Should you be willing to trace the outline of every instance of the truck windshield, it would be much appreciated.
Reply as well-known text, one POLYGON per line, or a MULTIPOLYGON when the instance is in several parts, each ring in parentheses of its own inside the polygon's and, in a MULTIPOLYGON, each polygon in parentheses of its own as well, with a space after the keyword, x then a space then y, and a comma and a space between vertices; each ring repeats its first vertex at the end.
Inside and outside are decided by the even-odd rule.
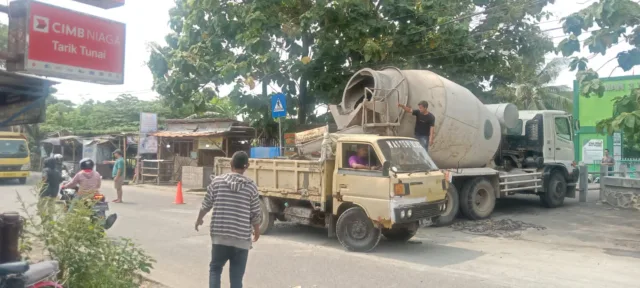
POLYGON ((14 140, 0 139, 0 158, 25 158, 28 156, 27 141, 19 139, 14 140))
POLYGON ((390 162, 390 167, 395 167, 397 172, 413 172, 439 170, 436 165, 425 150, 417 140, 400 139, 396 140, 392 139, 378 140, 377 141, 386 160, 390 162))

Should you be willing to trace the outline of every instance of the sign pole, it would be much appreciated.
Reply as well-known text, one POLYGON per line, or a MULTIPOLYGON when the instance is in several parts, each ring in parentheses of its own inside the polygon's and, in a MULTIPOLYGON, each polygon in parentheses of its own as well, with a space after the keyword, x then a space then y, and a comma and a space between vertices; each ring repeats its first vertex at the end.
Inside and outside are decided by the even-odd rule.
POLYGON ((282 156, 283 153, 282 148, 282 126, 281 121, 282 117, 278 118, 279 134, 278 142, 279 144, 279 156, 282 156))
POLYGON ((278 119, 278 127, 279 131, 278 136, 278 143, 279 153, 281 157, 283 153, 282 137, 282 118, 287 116, 286 97, 283 93, 279 93, 271 96, 271 105, 272 117, 278 119))

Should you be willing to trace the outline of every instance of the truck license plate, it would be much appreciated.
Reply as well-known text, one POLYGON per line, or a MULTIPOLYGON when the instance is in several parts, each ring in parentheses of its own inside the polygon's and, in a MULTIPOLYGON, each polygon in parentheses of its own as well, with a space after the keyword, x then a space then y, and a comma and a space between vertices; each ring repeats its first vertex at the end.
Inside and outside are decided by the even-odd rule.
POLYGON ((432 223, 431 219, 429 218, 425 219, 420 219, 419 221, 419 225, 421 228, 424 227, 430 226, 432 223))

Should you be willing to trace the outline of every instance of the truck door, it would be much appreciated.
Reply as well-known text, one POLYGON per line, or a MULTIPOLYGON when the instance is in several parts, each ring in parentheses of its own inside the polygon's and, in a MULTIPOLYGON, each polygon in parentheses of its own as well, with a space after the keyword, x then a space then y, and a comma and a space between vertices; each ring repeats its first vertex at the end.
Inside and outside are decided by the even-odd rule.
POLYGON ((389 177, 383 176, 381 168, 380 158, 373 146, 367 143, 342 142, 338 156, 342 159, 336 159, 336 171, 334 177, 335 185, 334 196, 338 192, 343 201, 357 203, 363 206, 372 219, 376 219, 379 217, 388 218, 389 210, 388 212, 389 186, 389 177), (367 165, 374 168, 372 170, 364 169, 356 169, 352 168, 349 162, 355 160, 356 157, 358 163, 367 165), (362 151, 366 150, 366 155, 359 154, 358 150, 362 151))
POLYGON ((554 129, 555 135, 554 139, 555 153, 555 161, 574 161, 574 153, 573 136, 572 127, 569 118, 565 115, 554 115, 554 129))

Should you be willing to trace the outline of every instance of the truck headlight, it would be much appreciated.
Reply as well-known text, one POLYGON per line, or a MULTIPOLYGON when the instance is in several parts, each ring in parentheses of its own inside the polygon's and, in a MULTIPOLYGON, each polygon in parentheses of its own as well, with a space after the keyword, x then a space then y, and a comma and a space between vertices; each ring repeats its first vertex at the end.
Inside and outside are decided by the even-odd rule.
POLYGON ((400 217, 403 218, 405 218, 405 212, 403 209, 400 213, 400 217))
POLYGON ((22 171, 27 171, 31 169, 29 168, 31 168, 29 163, 22 165, 21 168, 22 171))
POLYGON ((412 210, 410 208, 407 212, 407 218, 411 218, 412 214, 412 210))

